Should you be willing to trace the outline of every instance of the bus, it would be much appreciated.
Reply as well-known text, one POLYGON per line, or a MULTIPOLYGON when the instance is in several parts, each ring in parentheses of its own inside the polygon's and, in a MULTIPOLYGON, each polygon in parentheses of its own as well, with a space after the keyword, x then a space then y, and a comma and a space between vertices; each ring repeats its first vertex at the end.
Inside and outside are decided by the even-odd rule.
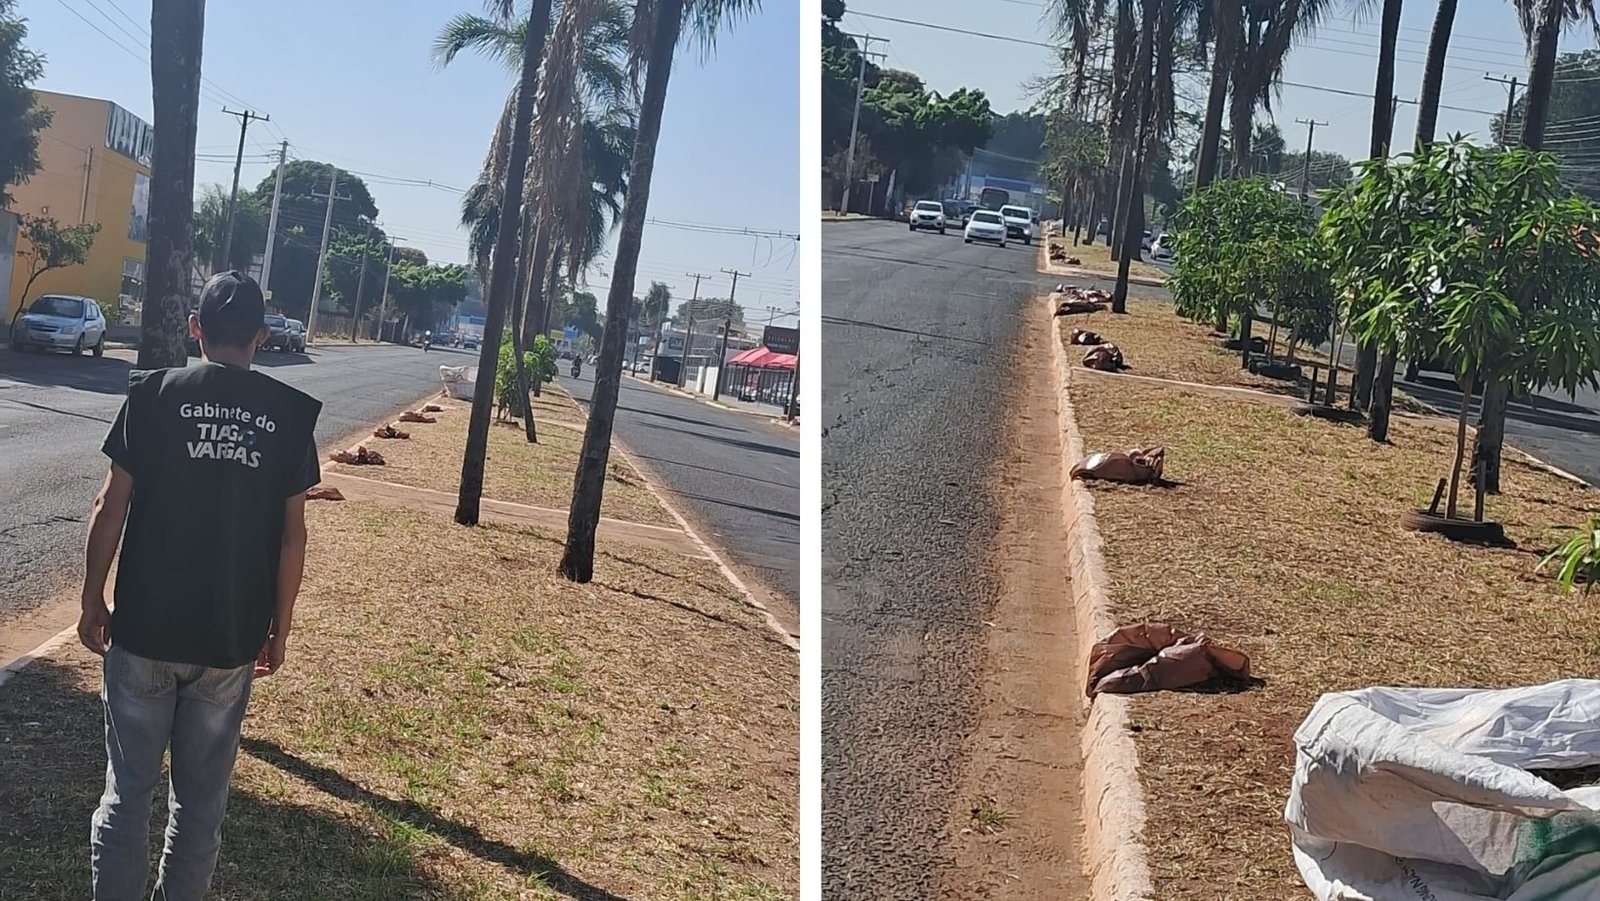
POLYGON ((1011 204, 1011 193, 1005 189, 994 187, 983 187, 979 195, 979 206, 985 210, 998 211, 1001 207, 1011 204))

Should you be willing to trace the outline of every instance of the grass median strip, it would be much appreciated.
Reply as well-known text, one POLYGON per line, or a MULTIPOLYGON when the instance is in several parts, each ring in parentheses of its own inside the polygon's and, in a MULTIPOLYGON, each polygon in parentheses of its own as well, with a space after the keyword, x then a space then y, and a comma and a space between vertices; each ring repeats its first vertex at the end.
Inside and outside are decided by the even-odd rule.
MULTIPOLYGON (((1106 275, 1115 278, 1119 263, 1110 258, 1110 248, 1103 243, 1073 245, 1070 235, 1065 237, 1057 236, 1051 238, 1050 243, 1064 248, 1067 257, 1076 257, 1080 261, 1074 267, 1106 275)), ((1130 274, 1134 276, 1162 280, 1166 278, 1166 273, 1158 267, 1138 260, 1130 262, 1130 274)), ((1066 264, 1057 261, 1051 265, 1061 266, 1066 264)))
MULTIPOLYGON (((582 430, 551 423, 540 423, 538 444, 527 443, 520 424, 491 423, 485 473, 484 496, 539 507, 566 509, 569 505, 583 437, 582 430)), ((363 444, 384 454, 385 466, 371 467, 324 463, 327 470, 440 491, 457 491, 471 405, 459 401, 435 399, 445 410, 435 423, 396 423, 396 427, 411 433, 408 440, 363 439, 363 444)), ((656 525, 677 525, 637 473, 614 451, 609 464, 602 513, 609 518, 656 525)), ((562 399, 536 399, 536 414, 571 424, 581 423, 583 412, 562 399)))
MULTIPOLYGON (((1390 446, 1371 443, 1362 430, 1294 416, 1277 405, 1116 378, 1079 378, 1070 389, 1088 452, 1165 444, 1167 489, 1096 485, 1093 489, 1113 607, 1118 622, 1160 621, 1203 632, 1248 653, 1263 684, 1244 691, 1143 694, 1134 699, 1132 719, 1149 819, 1144 832, 1162 899, 1289 899, 1304 894, 1281 817, 1293 767, 1292 732, 1321 693, 1377 685, 1500 687, 1594 673, 1600 665, 1591 612, 1534 569, 1542 553, 1600 503, 1595 493, 1507 457, 1503 496, 1491 499, 1489 514, 1504 523, 1516 549, 1469 547, 1399 528, 1400 513, 1428 503, 1436 479, 1447 471, 1454 442, 1449 422, 1405 415, 1394 420, 1390 446)), ((1133 358, 1138 371, 1168 367, 1198 352, 1173 343, 1133 358)), ((1120 344, 1134 313, 1094 327, 1120 344)))
MULTIPOLYGON (((798 680, 796 659, 709 561, 640 547, 601 547, 593 583, 576 586, 552 575, 562 545, 554 533, 489 525, 463 530, 441 515, 349 501, 311 506, 312 551, 288 662, 281 674, 259 683, 246 724, 214 893, 216 899, 782 898, 798 891, 798 680)), ((95 658, 77 648, 38 662, 0 690, 0 805, 0 883, 30 900, 87 897, 87 822, 102 784, 104 763, 95 658)))

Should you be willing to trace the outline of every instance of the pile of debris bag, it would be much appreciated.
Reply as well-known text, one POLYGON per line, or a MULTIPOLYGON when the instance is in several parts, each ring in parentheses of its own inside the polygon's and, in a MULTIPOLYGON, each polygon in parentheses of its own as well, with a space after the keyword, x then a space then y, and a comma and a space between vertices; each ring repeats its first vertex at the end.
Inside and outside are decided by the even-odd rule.
POLYGON ((1600 898, 1600 785, 1591 785, 1600 775, 1575 771, 1600 765, 1600 680, 1568 679, 1543 685, 1499 690, 1403 688, 1372 688, 1323 695, 1294 736, 1298 756, 1285 814, 1299 872, 1318 901, 1576 901, 1600 898))
POLYGON ((469 401, 473 400, 477 370, 476 366, 453 367, 440 365, 440 375, 446 394, 453 399, 469 401))

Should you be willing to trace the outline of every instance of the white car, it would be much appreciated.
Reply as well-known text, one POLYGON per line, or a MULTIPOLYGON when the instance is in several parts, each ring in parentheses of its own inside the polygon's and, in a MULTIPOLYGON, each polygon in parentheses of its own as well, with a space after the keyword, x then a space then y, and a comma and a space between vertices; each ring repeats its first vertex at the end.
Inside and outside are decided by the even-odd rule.
POLYGON ((999 212, 980 209, 972 212, 964 231, 964 243, 976 241, 996 242, 1002 249, 1007 245, 1007 225, 999 212))
POLYGON ((921 229, 935 229, 941 234, 945 234, 946 226, 946 218, 943 204, 937 201, 918 201, 909 216, 909 230, 914 231, 921 229))
POLYGON ((97 302, 89 298, 72 295, 43 295, 35 300, 13 325, 10 335, 11 348, 20 351, 33 347, 42 350, 68 350, 78 355, 88 348, 96 357, 103 356, 107 322, 97 302))
POLYGON ((1034 213, 1030 208, 1016 205, 1005 205, 1000 208, 999 213, 1003 220, 1008 236, 1020 238, 1024 244, 1030 244, 1034 231, 1034 213))

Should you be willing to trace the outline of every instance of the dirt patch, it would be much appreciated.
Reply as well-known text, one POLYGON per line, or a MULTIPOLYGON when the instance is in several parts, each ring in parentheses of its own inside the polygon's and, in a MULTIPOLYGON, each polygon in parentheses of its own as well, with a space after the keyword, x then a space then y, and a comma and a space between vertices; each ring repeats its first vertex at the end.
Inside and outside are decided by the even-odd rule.
MULTIPOLYGON (((567 425, 539 424, 537 445, 527 443, 520 424, 491 423, 485 473, 484 496, 539 507, 565 509, 569 506, 583 437, 582 430, 572 426, 581 421, 581 411, 560 396, 535 399, 536 416, 551 415, 567 425)), ((437 423, 408 423, 397 426, 410 433, 410 440, 362 439, 365 445, 382 453, 386 461, 383 467, 355 467, 325 462, 324 468, 411 486, 453 493, 457 491, 471 405, 459 401, 434 399, 445 411, 436 415, 437 423)), ((609 465, 602 514, 615 519, 658 525, 676 525, 634 469, 613 452, 609 465)))
POLYGON ((1049 322, 1036 320, 1028 325, 1016 384, 1030 386, 1016 398, 1008 438, 1009 455, 999 490, 1007 508, 995 548, 1001 591, 991 615, 976 727, 970 741, 966 779, 950 832, 958 836, 952 868, 944 875, 944 897, 1069 901, 1089 898, 1081 863, 1081 761, 1079 750, 1083 713, 1073 674, 1074 621, 1068 586, 1066 537, 1061 494, 1062 442, 1054 397, 1049 322))
MULTIPOLYGON (((1599 495, 1507 457, 1502 497, 1490 499, 1489 515, 1503 523, 1516 549, 1468 547, 1398 528, 1399 514, 1425 504, 1452 457, 1453 432, 1436 418, 1396 417, 1389 446, 1373 444, 1362 430, 1294 416, 1277 405, 1210 396, 1167 385, 1082 377, 1071 388, 1087 451, 1165 444, 1167 488, 1093 486, 1113 608, 1118 622, 1163 621, 1199 631, 1247 652, 1264 685, 1241 692, 1136 695, 1131 710, 1149 816, 1145 835, 1159 898, 1238 900, 1303 896, 1281 817, 1293 765, 1292 732, 1321 693, 1377 685, 1504 687, 1594 673, 1600 664, 1591 611, 1534 570, 1541 554, 1600 504, 1599 495)), ((1176 365, 1151 354, 1149 366, 1176 365)))
MULTIPOLYGON (((444 517, 353 501, 310 508, 311 553, 288 659, 281 673, 260 683, 247 718, 213 899, 785 898, 798 893, 798 661, 708 561, 633 546, 601 552, 591 585, 568 584, 552 575, 562 547, 557 534, 488 524, 463 530, 444 517)), ((0 690, 0 784, 0 884, 31 900, 87 897, 86 824, 104 779, 96 659, 74 648, 34 664, 0 690)))

